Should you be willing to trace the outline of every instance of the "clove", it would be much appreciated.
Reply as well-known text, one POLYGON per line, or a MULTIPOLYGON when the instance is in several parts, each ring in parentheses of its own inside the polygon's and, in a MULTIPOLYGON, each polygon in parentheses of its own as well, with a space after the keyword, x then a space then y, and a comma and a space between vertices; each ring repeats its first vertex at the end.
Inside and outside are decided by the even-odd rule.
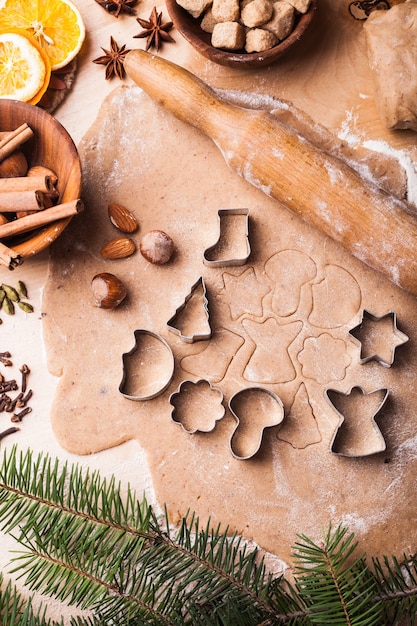
POLYGON ((32 409, 31 407, 25 407, 23 410, 18 413, 14 413, 11 418, 11 421, 14 422, 21 422, 23 418, 24 417, 33 410, 32 409))
POLYGON ((23 364, 20 369, 19 371, 20 371, 22 375, 21 386, 21 390, 24 394, 25 393, 27 386, 27 378, 30 371, 29 367, 25 364, 23 364))
POLYGON ((10 359, 11 357, 11 353, 7 351, 6 352, 0 353, 0 361, 6 366, 12 366, 12 362, 10 359))
POLYGON ((0 432, 0 440, 1 440, 7 436, 16 432, 20 430, 18 427, 11 427, 2 432, 0 432))

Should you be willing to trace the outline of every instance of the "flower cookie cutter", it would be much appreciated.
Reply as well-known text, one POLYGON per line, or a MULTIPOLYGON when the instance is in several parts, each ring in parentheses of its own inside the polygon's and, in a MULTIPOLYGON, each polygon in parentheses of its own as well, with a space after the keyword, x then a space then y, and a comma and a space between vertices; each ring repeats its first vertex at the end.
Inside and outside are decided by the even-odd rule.
POLYGON ((398 329, 397 322, 396 313, 391 311, 379 317, 372 314, 368 311, 364 309, 360 323, 349 331, 349 335, 359 344, 361 349, 359 362, 363 364, 373 360, 378 362, 385 367, 389 368, 393 365, 395 356, 395 351, 397 347, 406 343, 410 339, 407 335, 398 329), (381 329, 378 333, 378 325, 381 329))
MULTIPOLYGON (((167 325, 168 329, 179 336, 181 340, 187 343, 192 343, 199 341, 207 340, 211 338, 212 332, 210 325, 208 301, 206 288, 204 279, 201 275, 198 280, 193 284, 183 303, 176 310, 175 314, 168 320, 167 325), (199 311, 200 321, 189 324, 180 322, 187 316, 187 310, 191 307, 191 303, 196 301, 199 297, 198 307, 199 311), (203 323, 200 322, 202 317, 203 323)), ((193 306, 193 313, 195 311, 193 306)))
POLYGON ((230 398, 228 405, 233 417, 237 422, 229 442, 231 453, 237 460, 246 460, 257 454, 261 446, 265 429, 281 425, 285 416, 283 403, 279 397, 268 388, 254 386, 241 389, 230 398))
POLYGON ((245 208, 237 208, 233 209, 222 209, 218 210, 219 225, 220 234, 217 242, 205 250, 203 257, 205 265, 213 267, 232 266, 238 266, 243 265, 247 262, 251 252, 249 237, 249 209, 245 208), (237 222, 242 222, 242 216, 244 223, 244 229, 238 229, 237 222))
POLYGON ((212 385, 207 379, 200 379, 196 381, 186 380, 182 381, 177 391, 170 395, 169 401, 172 407, 171 418, 173 422, 180 425, 185 432, 192 434, 199 432, 207 433, 213 431, 217 422, 224 417, 225 412, 225 408, 223 404, 224 395, 222 391, 212 385))
POLYGON ((167 389, 172 380, 174 372, 174 358, 173 353, 167 341, 161 336, 151 331, 144 329, 136 329, 134 333, 135 342, 132 349, 122 355, 123 371, 122 379, 119 386, 119 391, 122 396, 132 401, 144 401, 152 399, 161 394, 167 389))
POLYGON ((346 393, 333 389, 326 389, 325 394, 326 400, 335 411, 340 419, 330 443, 330 451, 337 456, 348 457, 364 457, 386 451, 386 442, 378 425, 376 419, 385 405, 389 395, 388 389, 381 388, 367 393, 361 386, 354 386, 346 393), (353 426, 350 421, 356 422, 353 426))

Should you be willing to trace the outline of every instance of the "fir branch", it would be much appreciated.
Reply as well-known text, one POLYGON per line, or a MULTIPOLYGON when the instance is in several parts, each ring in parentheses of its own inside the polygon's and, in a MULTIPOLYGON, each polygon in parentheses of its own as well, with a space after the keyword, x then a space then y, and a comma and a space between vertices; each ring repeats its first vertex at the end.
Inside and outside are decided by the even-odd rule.
MULTIPOLYGON (((302 534, 294 547, 294 583, 268 574, 258 549, 249 550, 240 537, 219 526, 212 528, 209 522, 202 527, 197 516, 190 512, 177 530, 170 528, 167 513, 161 520, 144 499, 138 500, 130 487, 124 493, 113 477, 106 482, 97 472, 82 471, 78 466, 62 465, 43 454, 35 456, 29 451, 19 454, 15 447, 5 452, 0 469, 0 527, 18 541, 23 550, 12 560, 15 569, 30 589, 92 612, 89 618, 71 618, 71 626, 216 626, 308 626, 316 624, 352 626, 391 626, 404 616, 413 620, 417 609, 417 556, 377 560, 369 566, 364 555, 355 556, 357 544, 352 533, 340 526, 334 531, 330 525, 319 545, 302 534)), ((6 596, 0 594, 0 622, 2 615, 2 598, 6 597, 9 612, 27 616, 27 621, 5 621, 6 626, 56 626, 41 616, 32 616, 31 602, 14 605, 13 593, 6 587, 6 596)))

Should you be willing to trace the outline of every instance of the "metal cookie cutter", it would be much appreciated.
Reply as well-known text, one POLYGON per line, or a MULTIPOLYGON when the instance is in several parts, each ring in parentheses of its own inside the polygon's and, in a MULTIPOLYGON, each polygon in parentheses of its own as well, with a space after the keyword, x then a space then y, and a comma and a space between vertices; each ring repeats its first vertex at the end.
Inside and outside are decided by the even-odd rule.
POLYGON ((248 387, 237 392, 229 399, 229 408, 237 423, 230 439, 230 449, 233 456, 240 460, 246 460, 254 456, 260 450, 264 429, 280 425, 284 419, 284 408, 281 399, 274 392, 262 387, 248 387))
POLYGON ((171 395, 169 400, 173 408, 171 414, 172 421, 178 424, 188 433, 193 434, 198 431, 207 433, 212 431, 215 427, 217 422, 224 417, 225 412, 225 408, 223 404, 223 394, 221 390, 215 387, 207 380, 200 379, 195 382, 188 380, 183 381, 176 392, 171 395))
POLYGON ((123 369, 123 376, 118 390, 125 398, 135 401, 144 401, 152 399, 164 392, 171 382, 174 372, 174 358, 171 348, 165 339, 157 334, 145 329, 138 329, 134 331, 135 345, 130 351, 122 355, 123 369))
POLYGON ((251 252, 249 240, 249 209, 243 208, 235 209, 221 209, 218 211, 220 234, 217 243, 205 250, 204 255, 204 264, 211 267, 234 266, 244 265, 247 261, 251 252), (232 235, 236 229, 235 224, 227 222, 236 222, 236 216, 243 216, 245 219, 245 228, 242 239, 242 233, 238 231, 239 241, 232 235))
POLYGON ((335 410, 339 417, 339 423, 330 444, 330 451, 336 455, 346 457, 363 457, 372 455, 386 450, 386 442, 375 419, 386 403, 389 393, 387 389, 383 388, 367 393, 361 386, 354 386, 346 393, 333 389, 325 390, 325 396, 331 407, 335 410), (346 406, 340 410, 335 405, 332 396, 339 399, 339 404, 344 402, 346 406), (344 414, 349 412, 353 415, 355 424, 351 424, 344 414))
POLYGON ((398 329, 395 311, 391 311, 380 317, 376 317, 364 309, 361 322, 348 332, 352 337, 361 347, 360 358, 360 363, 365 363, 369 361, 374 360, 378 362, 385 367, 390 368, 394 362, 395 352, 397 347, 406 343, 410 338, 398 329), (376 326, 380 325, 380 331, 378 337, 376 326), (388 323, 390 328, 387 330, 388 323), (374 330, 372 334, 372 326, 374 330))
POLYGON ((182 305, 176 309, 175 314, 168 320, 167 325, 168 329, 179 336, 181 340, 187 343, 192 343, 199 341, 210 339, 212 334, 209 319, 209 312, 207 295, 205 283, 203 277, 200 277, 191 288, 182 305), (201 292, 201 303, 202 307, 200 311, 205 319, 205 329, 200 328, 195 330, 197 332, 190 332, 189 328, 184 331, 181 327, 181 319, 185 316, 187 309, 190 305, 191 300, 198 297, 198 292, 201 292))

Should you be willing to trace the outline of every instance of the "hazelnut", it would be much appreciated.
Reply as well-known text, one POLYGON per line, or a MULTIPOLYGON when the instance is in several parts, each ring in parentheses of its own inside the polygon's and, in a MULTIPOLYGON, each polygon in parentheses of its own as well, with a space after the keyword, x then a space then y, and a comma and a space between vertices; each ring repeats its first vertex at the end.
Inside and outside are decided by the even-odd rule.
POLYGON ((144 258, 154 264, 163 264, 169 261, 174 251, 174 243, 170 236, 163 231, 159 230, 152 230, 145 234, 140 243, 140 251, 144 258))
POLYGON ((94 299, 94 303, 97 307, 107 309, 112 309, 118 306, 123 301, 127 294, 126 288, 119 278, 112 274, 104 272, 94 276, 91 285, 94 299))
POLYGON ((28 170, 28 163, 25 154, 20 150, 15 150, 14 152, 0 162, 0 178, 6 178, 21 177, 25 176, 28 170))

